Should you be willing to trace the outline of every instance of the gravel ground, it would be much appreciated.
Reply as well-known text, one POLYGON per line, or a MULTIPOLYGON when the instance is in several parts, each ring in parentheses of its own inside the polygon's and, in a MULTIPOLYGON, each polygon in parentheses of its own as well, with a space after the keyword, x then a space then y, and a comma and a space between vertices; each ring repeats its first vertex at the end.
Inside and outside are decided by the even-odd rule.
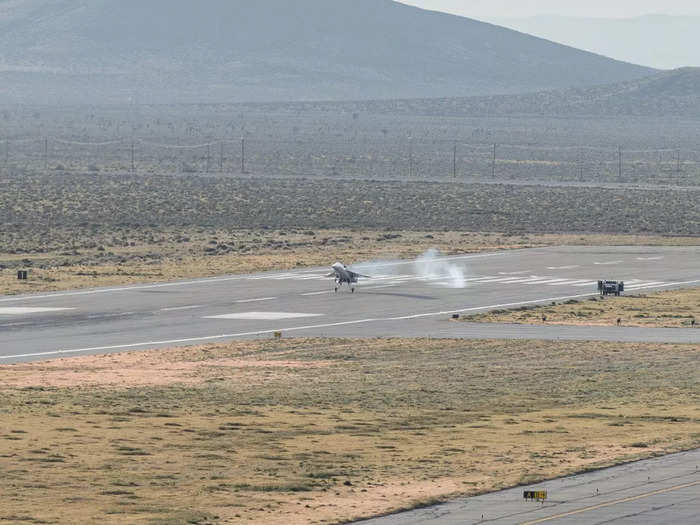
POLYGON ((176 226, 247 228, 369 228, 376 229, 529 232, 633 233, 673 235, 697 235, 700 231, 700 213, 695 192, 679 190, 647 190, 511 185, 366 181, 290 178, 237 178, 191 176, 38 174, 0 178, 0 220, 5 225, 4 238, 49 235, 53 228, 141 227, 176 226))

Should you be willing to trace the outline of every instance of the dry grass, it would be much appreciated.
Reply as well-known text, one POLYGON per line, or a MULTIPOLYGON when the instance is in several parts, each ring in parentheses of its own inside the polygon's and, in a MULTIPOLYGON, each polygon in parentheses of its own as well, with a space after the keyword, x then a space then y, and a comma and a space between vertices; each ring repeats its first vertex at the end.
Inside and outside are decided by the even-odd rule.
POLYGON ((563 474, 700 445, 700 378, 697 346, 594 343, 556 343, 532 341, 339 340, 302 339, 277 341, 237 342, 189 348, 70 359, 0 368, 0 465, 3 475, 3 501, 0 519, 16 523, 329 523, 380 513, 461 494, 473 494, 563 474))
POLYGON ((647 295, 635 295, 619 297, 592 298, 584 301, 572 301, 554 306, 525 307, 507 311, 499 311, 469 316, 464 319, 471 322, 480 322, 541 324, 544 315, 548 324, 604 326, 616 326, 619 322, 620 326, 686 328, 693 327, 693 320, 700 320, 700 288, 685 289, 660 292, 647 295))
POLYGON ((0 243, 0 295, 132 284, 232 274, 328 265, 337 260, 351 263, 375 259, 412 258, 434 247, 446 254, 453 254, 557 245, 699 245, 700 238, 617 235, 514 234, 451 232, 373 231, 338 230, 228 230, 197 228, 183 229, 146 229, 133 230, 76 232, 72 230, 53 230, 50 239, 26 239, 11 237, 0 243), (17 268, 30 268, 30 281, 16 281, 17 268))

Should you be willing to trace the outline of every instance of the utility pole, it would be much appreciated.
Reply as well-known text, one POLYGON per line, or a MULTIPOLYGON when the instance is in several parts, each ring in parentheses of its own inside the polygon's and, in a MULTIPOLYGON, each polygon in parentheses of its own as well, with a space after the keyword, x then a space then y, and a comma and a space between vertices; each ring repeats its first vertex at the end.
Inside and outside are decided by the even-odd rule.
POLYGON ((5 144, 5 165, 6 167, 9 166, 9 141, 6 137, 5 144))
POLYGON ((623 170, 623 151, 621 146, 619 146, 618 149, 618 172, 619 178, 622 178, 623 170))
POLYGON ((245 139, 246 138, 242 137, 241 142, 241 173, 245 175, 245 139))
POLYGON ((135 175, 135 145, 134 141, 132 141, 131 146, 131 173, 135 175))
POLYGON ((208 175, 210 168, 211 148, 211 146, 209 143, 207 146, 206 169, 205 171, 208 175))
POLYGON ((453 149, 453 178, 457 178, 457 142, 455 141, 453 149))
POLYGON ((224 145, 223 140, 220 144, 220 149, 219 168, 220 172, 223 173, 223 165, 224 149, 224 145))
POLYGON ((493 145, 492 166, 492 179, 495 179, 496 169, 497 146, 496 144, 495 144, 493 145))
POLYGON ((677 151, 677 169, 676 171, 680 173, 681 171, 681 152, 679 148, 677 151))

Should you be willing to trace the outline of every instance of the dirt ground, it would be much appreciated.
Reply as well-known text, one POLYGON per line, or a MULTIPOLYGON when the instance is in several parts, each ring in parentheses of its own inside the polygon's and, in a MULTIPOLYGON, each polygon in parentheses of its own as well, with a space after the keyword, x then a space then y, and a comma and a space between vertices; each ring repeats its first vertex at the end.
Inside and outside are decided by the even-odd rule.
POLYGON ((413 258, 432 248, 451 255, 465 253, 557 245, 699 245, 700 238, 627 235, 527 234, 481 233, 446 231, 306 230, 246 230, 205 228, 165 229, 155 228, 127 229, 89 231, 52 229, 50 237, 23 238, 4 232, 0 237, 0 295, 132 284, 222 275, 329 265, 338 260, 349 263, 378 259, 413 258), (17 269, 29 269, 29 281, 17 281, 17 269))
POLYGON ((598 326, 620 326, 682 328, 698 327, 700 320, 700 287, 645 294, 632 293, 628 296, 616 297, 612 296, 596 297, 582 301, 573 300, 554 306, 525 307, 506 311, 502 310, 465 317, 466 322, 479 322, 541 324, 545 322, 549 324, 598 326))
POLYGON ((697 345, 669 345, 566 342, 294 339, 240 342, 164 350, 81 357, 0 367, 0 470, 3 476, 1 520, 16 523, 269 523, 274 524, 335 523, 584 470, 700 446, 700 377, 697 345))

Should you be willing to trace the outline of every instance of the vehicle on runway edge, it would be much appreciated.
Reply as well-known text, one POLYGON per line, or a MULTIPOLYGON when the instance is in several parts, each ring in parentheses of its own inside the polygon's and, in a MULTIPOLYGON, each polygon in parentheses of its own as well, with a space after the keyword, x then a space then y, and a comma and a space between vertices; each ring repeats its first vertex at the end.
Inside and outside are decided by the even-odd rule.
POLYGON ((335 278, 335 292, 337 293, 343 284, 347 284, 353 294, 355 291, 355 285, 358 284, 360 278, 370 279, 371 277, 354 272, 345 265, 339 262, 337 262, 331 266, 333 271, 326 276, 335 278))
POLYGON ((620 296, 624 290, 624 281, 604 280, 599 280, 598 283, 598 290, 601 296, 610 295, 620 296))

